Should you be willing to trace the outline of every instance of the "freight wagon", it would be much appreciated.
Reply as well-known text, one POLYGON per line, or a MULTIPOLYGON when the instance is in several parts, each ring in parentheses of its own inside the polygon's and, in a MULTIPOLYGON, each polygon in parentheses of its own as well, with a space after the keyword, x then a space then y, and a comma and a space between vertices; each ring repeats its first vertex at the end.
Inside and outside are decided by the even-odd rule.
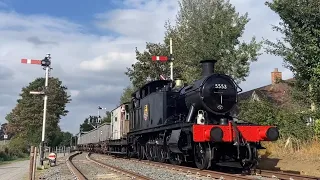
POLYGON ((111 123, 105 123, 101 125, 97 128, 79 136, 78 139, 78 146, 80 150, 87 150, 99 153, 114 154, 126 154, 126 136, 129 130, 129 117, 128 102, 120 105, 111 111, 111 123))

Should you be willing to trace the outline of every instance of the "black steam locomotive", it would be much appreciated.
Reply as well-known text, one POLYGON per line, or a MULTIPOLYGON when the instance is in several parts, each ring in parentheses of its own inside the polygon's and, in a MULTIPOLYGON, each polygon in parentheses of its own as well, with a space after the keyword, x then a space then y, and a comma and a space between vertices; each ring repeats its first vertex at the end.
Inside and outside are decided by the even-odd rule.
POLYGON ((129 131, 125 138, 117 140, 109 140, 93 145, 79 145, 79 149, 114 154, 122 154, 129 157, 135 156, 140 159, 145 159, 162 162, 169 162, 173 164, 180 164, 184 162, 194 162, 199 169, 208 169, 216 164, 235 162, 245 168, 251 168, 257 164, 257 150, 261 148, 260 141, 274 141, 278 139, 279 133, 276 127, 272 126, 264 126, 235 122, 230 113, 237 103, 237 94, 241 90, 231 77, 223 74, 218 74, 214 73, 214 66, 216 61, 209 60, 201 61, 202 67, 202 78, 186 86, 182 85, 181 81, 161 80, 153 81, 145 85, 132 94, 132 99, 127 109, 130 113, 129 120, 129 131))
POLYGON ((277 139, 279 135, 277 127, 242 124, 235 123, 229 113, 237 103, 237 98, 238 90, 241 90, 231 77, 223 74, 214 74, 214 65, 216 61, 209 60, 201 61, 202 67, 202 78, 187 86, 179 87, 179 82, 175 83, 171 81, 165 80, 154 81, 147 84, 135 92, 132 99, 130 109, 131 115, 130 130, 127 135, 128 151, 130 155, 136 154, 139 159, 148 159, 163 162, 168 160, 170 163, 177 164, 184 162, 195 162, 196 166, 201 169, 209 169, 214 163, 229 161, 235 161, 240 163, 244 167, 251 167, 256 164, 257 158, 257 149, 261 148, 260 141, 273 141, 277 139))

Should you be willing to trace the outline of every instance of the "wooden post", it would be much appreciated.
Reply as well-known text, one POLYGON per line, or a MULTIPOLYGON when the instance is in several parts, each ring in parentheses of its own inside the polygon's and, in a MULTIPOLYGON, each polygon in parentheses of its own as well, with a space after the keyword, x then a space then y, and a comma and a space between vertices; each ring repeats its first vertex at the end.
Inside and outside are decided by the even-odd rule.
POLYGON ((32 180, 33 170, 34 155, 34 146, 31 146, 30 151, 30 156, 29 171, 29 180, 32 180))
POLYGON ((33 179, 31 180, 35 180, 36 165, 37 153, 37 147, 34 147, 34 153, 33 166, 33 175, 32 173, 33 179))

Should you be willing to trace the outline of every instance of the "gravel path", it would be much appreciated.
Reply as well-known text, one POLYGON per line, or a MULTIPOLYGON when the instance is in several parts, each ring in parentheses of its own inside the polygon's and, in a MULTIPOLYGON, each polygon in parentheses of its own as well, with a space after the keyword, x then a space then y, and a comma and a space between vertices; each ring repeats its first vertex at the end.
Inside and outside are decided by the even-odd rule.
POLYGON ((24 160, 26 161, 9 162, 11 163, 7 164, 0 165, 0 179, 3 180, 21 180, 27 177, 28 177, 29 167, 29 160, 24 160))
POLYGON ((61 157, 57 159, 57 164, 58 165, 51 167, 40 174, 38 179, 53 180, 74 180, 74 178, 67 166, 66 162, 67 156, 65 157, 61 157))
POLYGON ((196 175, 192 175, 168 169, 161 168, 157 167, 126 160, 124 159, 119 159, 121 158, 116 159, 112 157, 104 155, 94 154, 92 154, 91 157, 92 159, 97 160, 103 163, 109 164, 113 166, 119 167, 130 171, 144 175, 156 180, 198 180, 202 179, 203 180, 208 180, 213 178, 201 177, 197 177, 196 175))
POLYGON ((129 180, 130 178, 108 169, 100 166, 92 162, 87 159, 86 158, 87 153, 83 153, 74 157, 72 160, 73 163, 77 168, 84 176, 90 180, 96 179, 103 180, 124 180, 128 179, 129 180))

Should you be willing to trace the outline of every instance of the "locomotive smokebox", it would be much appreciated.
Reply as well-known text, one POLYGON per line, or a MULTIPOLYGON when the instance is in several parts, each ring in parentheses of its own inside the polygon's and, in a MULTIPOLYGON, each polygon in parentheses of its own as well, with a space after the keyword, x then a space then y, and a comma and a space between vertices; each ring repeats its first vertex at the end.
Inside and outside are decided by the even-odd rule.
POLYGON ((202 77, 206 77, 212 75, 214 72, 215 63, 218 61, 215 60, 203 60, 199 62, 202 64, 202 77))

